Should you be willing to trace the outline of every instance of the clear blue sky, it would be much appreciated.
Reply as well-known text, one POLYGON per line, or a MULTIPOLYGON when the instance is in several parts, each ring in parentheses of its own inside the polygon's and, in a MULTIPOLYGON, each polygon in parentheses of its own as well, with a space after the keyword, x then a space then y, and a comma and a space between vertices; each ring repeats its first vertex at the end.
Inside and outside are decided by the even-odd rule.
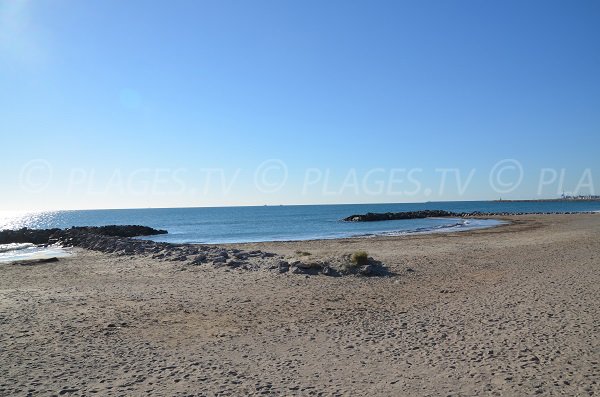
MULTIPOLYGON (((34 1, 0 0, 0 109, 2 209, 99 208, 350 202, 395 202, 497 198, 500 194, 489 185, 489 172, 502 159, 517 159, 523 167, 524 181, 504 198, 536 197, 542 168, 565 169, 565 181, 545 184, 540 196, 553 197, 560 190, 573 191, 583 177, 584 187, 579 193, 589 193, 590 175, 596 194, 600 194, 600 1, 221 1, 34 1), (380 192, 346 185, 354 169, 360 182, 370 169, 378 169, 365 184, 389 183, 391 169, 422 169, 415 174, 421 185, 407 184, 380 192), (279 189, 257 189, 255 181, 259 165, 275 158, 285 165, 288 177, 279 189), (476 170, 462 195, 450 182, 440 192, 440 168, 458 168, 464 180, 476 170), (222 169, 228 191, 205 179, 206 169, 222 169), (304 188, 307 170, 318 168, 324 178, 304 188), (32 164, 51 168, 28 170, 32 164)), ((264 180, 276 186, 284 170, 268 171, 264 180)), ((500 178, 508 184, 513 169, 500 178)))

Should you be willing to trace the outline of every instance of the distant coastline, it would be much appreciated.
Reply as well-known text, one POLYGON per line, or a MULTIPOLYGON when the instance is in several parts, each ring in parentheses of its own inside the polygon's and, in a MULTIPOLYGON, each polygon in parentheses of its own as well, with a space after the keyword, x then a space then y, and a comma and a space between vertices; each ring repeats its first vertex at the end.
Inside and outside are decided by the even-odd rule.
POLYGON ((600 196, 593 196, 589 197, 572 197, 566 198, 544 199, 531 199, 509 200, 501 199, 497 200, 493 200, 493 202, 501 202, 505 203, 516 202, 577 202, 581 201, 592 202, 600 202, 600 196))

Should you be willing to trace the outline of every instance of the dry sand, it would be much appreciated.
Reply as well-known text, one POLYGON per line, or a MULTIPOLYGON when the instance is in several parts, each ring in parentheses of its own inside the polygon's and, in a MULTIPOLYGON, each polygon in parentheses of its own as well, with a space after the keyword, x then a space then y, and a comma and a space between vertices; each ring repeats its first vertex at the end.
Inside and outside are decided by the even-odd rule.
POLYGON ((207 266, 193 267, 135 257, 120 257, 79 250, 75 257, 33 266, 0 265, 0 396, 27 395, 177 396, 200 395, 355 395, 359 396, 600 395, 600 215, 519 216, 512 225, 474 232, 417 236, 244 245, 291 255, 300 249, 317 257, 344 254, 363 248, 398 275, 389 278, 331 277, 215 269, 207 266))

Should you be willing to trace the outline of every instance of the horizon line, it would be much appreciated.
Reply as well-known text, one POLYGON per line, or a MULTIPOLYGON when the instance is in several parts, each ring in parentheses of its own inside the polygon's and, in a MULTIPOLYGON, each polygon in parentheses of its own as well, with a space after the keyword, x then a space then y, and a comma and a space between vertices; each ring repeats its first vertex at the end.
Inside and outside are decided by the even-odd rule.
POLYGON ((57 212, 80 211, 97 211, 120 210, 133 210, 156 209, 187 209, 210 208, 225 208, 280 207, 311 206, 355 205, 384 205, 407 204, 445 203, 468 202, 493 202, 528 201, 553 200, 560 200, 560 198, 538 198, 536 199, 508 199, 504 200, 492 199, 452 200, 442 200, 396 202, 358 202, 326 203, 282 204, 258 204, 236 205, 217 205, 195 206, 156 207, 141 207, 97 208, 52 209, 6 210, 0 210, 0 213, 21 212, 57 212))

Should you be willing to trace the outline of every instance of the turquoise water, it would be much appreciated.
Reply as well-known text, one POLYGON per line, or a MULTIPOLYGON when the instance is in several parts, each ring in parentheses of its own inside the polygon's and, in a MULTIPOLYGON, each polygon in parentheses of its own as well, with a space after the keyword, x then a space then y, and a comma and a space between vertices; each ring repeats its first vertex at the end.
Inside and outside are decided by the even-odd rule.
POLYGON ((535 212, 600 211, 600 202, 497 202, 481 201, 477 202, 449 202, 393 204, 319 205, 203 208, 141 209, 64 211, 0 215, 0 229, 16 229, 21 227, 42 228, 80 226, 97 226, 111 224, 139 224, 167 230, 169 234, 149 238, 158 241, 177 243, 224 243, 293 240, 324 239, 370 235, 390 235, 420 232, 435 232, 468 230, 498 225, 496 220, 470 220, 446 218, 440 219, 421 219, 358 223, 341 222, 341 219, 350 215, 371 212, 386 212, 411 211, 427 209, 439 209, 457 212, 535 212))

